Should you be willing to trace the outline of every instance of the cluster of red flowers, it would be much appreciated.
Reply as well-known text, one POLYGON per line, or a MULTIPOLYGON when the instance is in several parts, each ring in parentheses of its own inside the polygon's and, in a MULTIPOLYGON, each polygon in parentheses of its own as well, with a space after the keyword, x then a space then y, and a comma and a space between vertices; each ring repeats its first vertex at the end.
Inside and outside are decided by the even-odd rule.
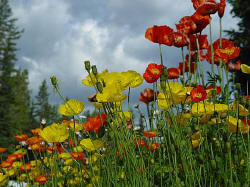
POLYGON ((87 122, 83 124, 84 127, 86 131, 96 131, 96 133, 97 133, 101 126, 102 124, 103 126, 106 122, 106 120, 107 116, 105 114, 101 114, 95 117, 89 117, 87 122))
POLYGON ((143 138, 137 138, 139 139, 135 139, 134 142, 134 143, 137 148, 141 148, 145 147, 151 151, 152 152, 156 151, 158 149, 159 145, 159 144, 155 142, 153 143, 147 144, 144 140, 143 138))

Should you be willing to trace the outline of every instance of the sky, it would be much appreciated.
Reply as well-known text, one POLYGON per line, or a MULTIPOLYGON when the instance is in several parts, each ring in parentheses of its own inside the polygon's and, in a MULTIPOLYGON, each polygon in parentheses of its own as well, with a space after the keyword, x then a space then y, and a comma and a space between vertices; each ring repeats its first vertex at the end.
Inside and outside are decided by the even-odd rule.
MULTIPOLYGON (((85 87, 80 81, 88 75, 84 68, 84 61, 89 60, 97 66, 98 71, 102 71, 106 69, 119 72, 129 70, 134 70, 142 74, 149 63, 160 63, 160 59, 158 45, 147 40, 144 37, 146 29, 155 25, 167 25, 175 29, 175 24, 184 16, 192 15, 194 11, 191 0, 122 0, 16 0, 9 0, 13 12, 13 16, 19 20, 16 23, 19 28, 25 30, 21 37, 18 41, 17 45, 18 49, 17 56, 18 60, 16 66, 23 69, 25 68, 29 70, 29 86, 33 96, 37 94, 39 86, 44 78, 50 84, 50 75, 55 75, 59 81, 60 88, 63 95, 69 98, 73 98, 85 101, 87 107, 90 106, 87 100, 87 96, 94 94, 94 88, 85 87)), ((164 59, 164 64, 168 67, 177 67, 182 58, 180 49, 172 47, 164 47, 163 51, 164 59)), ((237 29, 238 20, 230 15, 231 6, 227 4, 223 21, 223 30, 237 29)), ((219 35, 219 22, 217 14, 212 16, 213 40, 217 39, 219 35)), ((151 85, 146 83, 131 92, 132 103, 139 103, 139 92, 146 87, 151 87, 151 85)), ((49 84, 50 98, 51 102, 58 104, 62 103, 58 95, 52 93, 52 86, 49 84)), ((208 28, 203 32, 208 34, 208 28)))

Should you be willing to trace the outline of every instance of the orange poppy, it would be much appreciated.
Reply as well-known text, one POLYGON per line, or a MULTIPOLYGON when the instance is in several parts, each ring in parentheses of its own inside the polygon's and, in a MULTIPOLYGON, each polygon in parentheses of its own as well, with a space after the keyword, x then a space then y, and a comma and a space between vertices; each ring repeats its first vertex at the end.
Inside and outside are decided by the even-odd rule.
POLYGON ((144 131, 144 136, 148 138, 152 138, 156 136, 156 131, 144 131))
POLYGON ((139 139, 134 139, 134 144, 135 144, 137 148, 141 148, 145 146, 146 144, 146 142, 141 138, 137 138, 139 139))
POLYGON ((18 155, 16 154, 10 154, 9 156, 8 154, 7 161, 10 162, 14 162, 18 159, 18 155))
POLYGON ((193 6, 195 10, 203 3, 207 0, 192 0, 193 6))
POLYGON ((27 171, 31 170, 31 166, 32 167, 30 163, 25 163, 25 165, 20 166, 20 170, 23 171, 27 171))
POLYGON ((157 81, 160 77, 162 73, 162 71, 163 65, 159 65, 154 63, 150 63, 146 69, 146 70, 143 76, 145 80, 149 83, 152 83, 157 81))
POLYGON ((238 60, 236 63, 232 63, 231 61, 227 64, 227 68, 229 72, 234 72, 240 70, 241 63, 242 62, 238 60))
POLYGON ((26 143, 26 144, 30 145, 39 143, 43 142, 43 139, 39 136, 34 136, 29 138, 25 141, 26 143))
MULTIPOLYGON (((184 73, 187 72, 189 72, 189 64, 187 60, 185 63, 184 61, 184 67, 185 65, 184 69, 184 73)), ((194 73, 195 66, 193 65, 196 65, 192 62, 190 62, 190 73, 194 73)), ((180 62, 179 65, 179 67, 178 67, 180 70, 180 75, 183 75, 183 62, 180 62)))
POLYGON ((5 168, 11 168, 13 164, 13 162, 6 160, 7 161, 3 161, 0 165, 0 167, 5 168))
MULTIPOLYGON (((207 49, 209 45, 207 39, 207 35, 202 35, 198 34, 196 35, 189 35, 189 37, 190 47, 192 51, 197 50, 198 50, 197 43, 197 39, 199 44, 199 48, 200 50, 204 49, 207 49)), ((189 49, 189 46, 188 47, 189 49)))
POLYGON ((179 78, 181 70, 178 68, 168 68, 167 71, 168 75, 167 73, 167 78, 170 79, 174 79, 179 78))
POLYGON ((35 128, 37 129, 31 129, 31 133, 35 136, 39 135, 37 134, 43 129, 39 128, 35 128))
POLYGON ((87 122, 83 124, 84 127, 86 131, 93 131, 95 130, 96 132, 96 134, 101 126, 102 125, 106 123, 106 118, 108 117, 104 114, 100 114, 102 115, 99 115, 95 117, 89 117, 87 122))
POLYGON ((225 5, 225 0, 220 0, 220 3, 218 5, 218 14, 220 18, 222 18, 224 14, 226 3, 225 5))
POLYGON ((147 29, 145 34, 145 38, 146 38, 152 42, 162 44, 164 44, 168 46, 172 46, 173 40, 173 35, 172 37, 173 29, 167 26, 156 26, 156 25, 152 27, 147 29))
POLYGON ((191 16, 192 21, 195 23, 197 28, 196 29, 194 33, 199 33, 203 31, 203 29, 205 29, 210 22, 211 19, 209 15, 203 16, 196 12, 191 16))
POLYGON ((240 48, 238 47, 227 47, 223 49, 216 49, 215 51, 215 55, 216 55, 220 58, 224 60, 222 61, 226 61, 231 60, 239 56, 240 52, 240 48))
MULTIPOLYGON (((220 86, 216 86, 216 93, 217 95, 221 94, 221 87, 220 86)), ((209 84, 211 85, 207 86, 206 90, 213 89, 214 89, 214 88, 213 84, 209 84)))
POLYGON ((159 144, 157 143, 153 143, 149 145, 148 144, 147 148, 150 149, 151 152, 153 152, 157 150, 159 146, 159 144))
POLYGON ((199 102, 205 100, 207 95, 206 91, 201 87, 196 88, 192 89, 190 94, 191 100, 195 102, 199 102))
POLYGON ((83 153, 73 152, 71 154, 74 159, 77 160, 82 160, 83 161, 85 157, 83 153))
POLYGON ((7 149, 5 148, 0 147, 0 153, 5 153, 7 149))
MULTIPOLYGON (((140 101, 145 103, 146 104, 150 103, 150 102, 154 101, 154 90, 147 88, 145 89, 144 90, 144 91, 140 93, 139 101, 140 99, 140 101)), ((156 98, 157 96, 159 92, 157 92, 156 94, 156 98)))
POLYGON ((206 0, 201 4, 200 4, 196 10, 196 12, 200 14, 200 15, 207 16, 205 15, 215 14, 218 10, 218 5, 215 1, 211 0, 206 0))
POLYGON ((35 151, 44 152, 46 150, 44 146, 39 143, 34 144, 30 145, 31 150, 35 151))
POLYGON ((173 45, 176 47, 182 47, 187 46, 187 38, 184 34, 176 32, 173 32, 173 45))
POLYGON ((14 137, 16 141, 17 140, 19 142, 27 140, 28 136, 25 134, 21 134, 23 135, 17 135, 14 137))
POLYGON ((37 177, 36 180, 38 182, 41 184, 45 183, 47 181, 47 177, 49 177, 45 175, 41 175, 37 177))
POLYGON ((196 24, 194 22, 191 18, 190 16, 186 16, 180 19, 178 24, 176 24, 176 28, 178 32, 186 35, 190 34, 195 33, 195 32, 197 28, 196 24))

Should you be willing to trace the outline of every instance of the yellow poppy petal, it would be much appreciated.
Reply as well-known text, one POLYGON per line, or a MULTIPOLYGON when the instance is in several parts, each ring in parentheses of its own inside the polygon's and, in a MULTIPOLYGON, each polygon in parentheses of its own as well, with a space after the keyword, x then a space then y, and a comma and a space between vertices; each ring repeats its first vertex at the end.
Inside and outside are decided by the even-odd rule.
POLYGON ((241 64, 241 69, 243 73, 250 74, 250 66, 249 66, 245 64, 241 64))

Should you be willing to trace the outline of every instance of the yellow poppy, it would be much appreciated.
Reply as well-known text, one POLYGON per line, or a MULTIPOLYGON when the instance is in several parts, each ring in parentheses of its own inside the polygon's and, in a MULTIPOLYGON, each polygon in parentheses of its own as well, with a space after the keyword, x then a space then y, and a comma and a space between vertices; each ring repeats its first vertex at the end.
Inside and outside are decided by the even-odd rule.
POLYGON ((238 132, 240 133, 248 133, 249 131, 249 126, 243 122, 239 119, 238 120, 235 118, 231 116, 229 116, 226 122, 228 125, 230 131, 234 133, 236 133, 237 131, 237 121, 238 123, 238 132))
POLYGON ((170 100, 168 95, 164 95, 164 93, 160 92, 157 97, 158 103, 158 107, 163 110, 168 110, 172 104, 172 102, 170 100))
MULTIPOLYGON (((248 116, 249 115, 249 111, 242 105, 240 104, 238 105, 239 109, 239 115, 242 116, 248 116)), ((231 106, 230 104, 230 109, 234 111, 235 111, 236 115, 237 113, 237 104, 235 100, 231 106)))
POLYGON ((104 146, 103 142, 99 140, 95 140, 93 141, 89 138, 81 140, 80 144, 83 148, 85 150, 89 152, 95 151, 96 150, 104 146))
POLYGON ((199 147, 200 143, 204 140, 204 137, 201 137, 201 131, 198 131, 192 135, 191 138, 191 146, 192 148, 196 148, 199 147))
POLYGON ((129 70, 125 72, 122 72, 121 74, 122 78, 121 76, 123 82, 126 82, 128 88, 129 87, 133 88, 137 87, 142 84, 144 79, 143 78, 140 74, 135 71, 129 70))
POLYGON ((58 124, 54 123, 46 127, 41 131, 40 130, 39 134, 45 141, 50 142, 62 142, 66 140, 69 136, 69 132, 68 132, 66 124, 58 124))
POLYGON ((246 64, 241 64, 241 69, 243 73, 250 74, 250 66, 249 66, 246 64))
POLYGON ((84 102, 73 99, 72 99, 68 101, 64 104, 59 106, 58 111, 61 114, 65 116, 72 116, 80 114, 83 111, 84 107, 84 102))
POLYGON ((98 79, 107 73, 108 73, 108 70, 104 70, 102 73, 97 73, 97 75, 96 77, 93 73, 89 73, 91 74, 87 76, 87 78, 82 80, 82 84, 83 84, 89 87, 96 85, 97 79, 98 79))

